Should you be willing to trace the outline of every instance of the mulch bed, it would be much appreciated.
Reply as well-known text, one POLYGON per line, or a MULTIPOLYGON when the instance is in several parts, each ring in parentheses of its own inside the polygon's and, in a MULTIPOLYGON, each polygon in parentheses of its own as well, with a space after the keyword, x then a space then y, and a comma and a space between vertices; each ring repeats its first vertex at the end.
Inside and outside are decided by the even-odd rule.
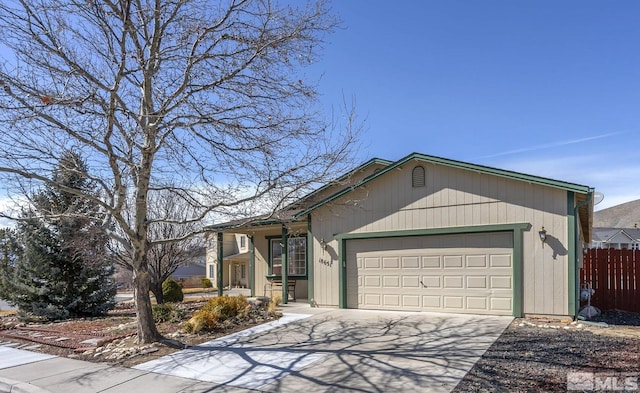
POLYGON ((611 311, 598 318, 598 322, 606 322, 610 327, 586 325, 582 328, 576 328, 577 324, 563 325, 524 323, 522 319, 516 319, 487 351, 458 385, 453 392, 554 392, 567 391, 567 374, 571 372, 581 372, 600 373, 604 375, 629 375, 640 378, 640 327, 640 314, 611 311), (617 334, 611 335, 612 330, 617 334))
POLYGON ((131 303, 121 303, 104 317, 74 319, 45 323, 25 323, 20 321, 16 315, 7 315, 0 318, 0 345, 4 345, 8 341, 17 344, 15 348, 22 348, 53 355, 95 362, 104 362, 130 367, 172 353, 182 347, 191 346, 222 337, 278 318, 279 314, 270 313, 263 309, 243 319, 237 318, 219 323, 215 330, 190 334, 184 332, 184 323, 192 316, 195 311, 203 307, 206 300, 183 302, 174 306, 183 311, 181 319, 156 324, 160 334, 169 339, 170 343, 157 343, 142 345, 136 344, 136 326, 135 311, 131 303), (106 347, 109 349, 109 353, 101 351, 106 347))

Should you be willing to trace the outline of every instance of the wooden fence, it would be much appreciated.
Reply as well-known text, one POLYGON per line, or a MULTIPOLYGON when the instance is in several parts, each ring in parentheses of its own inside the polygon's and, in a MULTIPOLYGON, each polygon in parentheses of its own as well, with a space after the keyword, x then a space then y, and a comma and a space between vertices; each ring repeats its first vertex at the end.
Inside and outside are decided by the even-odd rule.
POLYGON ((595 292, 591 299, 591 304, 603 310, 615 309, 636 312, 640 312, 640 250, 589 249, 585 255, 583 267, 580 271, 580 284, 590 283, 595 292))

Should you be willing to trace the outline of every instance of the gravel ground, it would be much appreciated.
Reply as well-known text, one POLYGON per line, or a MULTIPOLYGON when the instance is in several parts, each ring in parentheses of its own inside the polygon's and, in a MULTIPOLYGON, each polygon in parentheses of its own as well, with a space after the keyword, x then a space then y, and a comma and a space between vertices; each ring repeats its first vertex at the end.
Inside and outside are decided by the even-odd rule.
POLYGON ((171 342, 169 343, 137 344, 135 311, 131 303, 121 303, 105 317, 74 319, 45 323, 23 323, 13 314, 0 316, 0 343, 8 341, 19 344, 18 347, 38 345, 31 350, 53 355, 95 362, 104 362, 129 367, 175 352, 181 347, 195 345, 234 333, 279 318, 281 313, 271 313, 262 307, 245 318, 236 318, 220 323, 213 331, 197 333, 186 333, 183 328, 185 323, 195 311, 203 307, 206 301, 202 300, 190 300, 173 306, 181 311, 180 316, 170 321, 157 324, 158 331, 171 342), (75 341, 76 336, 82 335, 82 340, 88 331, 102 343, 97 347, 79 349, 63 344, 75 341), (52 340, 41 340, 42 332, 35 342, 26 337, 17 337, 13 334, 23 327, 38 329, 46 329, 46 334, 52 340), (102 340, 115 334, 124 337, 113 340, 102 340), (63 336, 65 341, 61 341, 63 336))
POLYGON ((603 373, 602 375, 617 375, 632 376, 640 381, 640 314, 620 312, 610 312, 598 318, 598 322, 606 322, 607 326, 603 324, 574 323, 570 324, 548 323, 530 320, 516 319, 487 351, 458 385, 453 392, 554 392, 567 391, 567 374, 571 372, 584 372, 603 373))

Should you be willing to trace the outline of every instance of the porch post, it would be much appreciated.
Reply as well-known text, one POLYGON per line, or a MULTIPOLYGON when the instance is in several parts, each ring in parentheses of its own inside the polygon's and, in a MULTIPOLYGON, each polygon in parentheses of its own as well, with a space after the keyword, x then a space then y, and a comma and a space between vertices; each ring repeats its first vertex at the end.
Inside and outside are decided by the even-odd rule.
POLYGON ((314 239, 312 229, 311 214, 308 214, 307 217, 307 262, 308 288, 308 301, 313 307, 315 303, 314 298, 314 239))
POLYGON ((281 274, 282 284, 282 303, 287 305, 288 301, 288 268, 289 264, 288 241, 288 231, 286 226, 282 224, 282 270, 281 274))
POLYGON ((248 236, 249 240, 249 278, 250 296, 253 297, 255 296, 255 253, 254 236, 248 236))
POLYGON ((216 246, 217 252, 217 292, 218 296, 223 296, 223 232, 217 232, 216 246))

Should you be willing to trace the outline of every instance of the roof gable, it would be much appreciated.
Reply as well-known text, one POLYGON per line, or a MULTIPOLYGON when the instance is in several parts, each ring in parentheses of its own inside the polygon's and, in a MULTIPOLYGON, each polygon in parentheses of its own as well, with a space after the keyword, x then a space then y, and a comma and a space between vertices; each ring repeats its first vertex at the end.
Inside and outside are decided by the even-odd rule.
POLYGON ((435 164, 493 176, 559 189, 575 193, 574 212, 579 216, 583 235, 585 239, 591 239, 591 231, 593 204, 592 198, 593 188, 582 185, 480 165, 417 153, 413 153, 395 162, 375 158, 366 162, 340 177, 335 182, 330 182, 295 202, 273 215, 257 217, 210 226, 206 229, 212 230, 229 229, 233 227, 257 226, 299 221, 313 211, 365 185, 374 180, 384 176, 405 165, 412 162, 418 162, 435 164), (359 173, 376 164, 382 169, 373 171, 367 176, 352 183, 340 183, 341 179, 346 180, 355 173, 359 173), (341 184, 346 186, 334 193, 326 192, 332 187, 341 184))
POLYGON ((632 241, 633 239, 623 230, 621 230, 613 236, 607 239, 606 242, 611 243, 628 243, 632 241))
POLYGON ((319 197, 323 192, 330 191, 331 187, 339 188, 334 191, 334 193, 341 191, 346 187, 352 186, 354 184, 360 183, 363 179, 358 179, 357 174, 364 172, 373 167, 384 168, 394 163, 391 161, 378 158, 373 158, 342 175, 336 179, 327 183, 283 208, 282 210, 288 210, 305 208, 320 201, 321 200, 313 200, 319 197), (354 181, 349 180, 354 177, 354 181))
POLYGON ((622 242, 618 239, 626 240, 626 238, 637 242, 640 241, 640 228, 608 228, 598 227, 593 229, 593 241, 600 242, 622 242))
POLYGON ((364 185, 375 179, 384 176, 395 169, 414 161, 437 164, 450 167, 467 170, 490 175, 551 187, 587 195, 594 191, 593 189, 587 186, 531 175, 501 169, 433 156, 417 153, 412 153, 381 170, 367 177, 360 183, 342 190, 321 201, 312 205, 296 214, 298 217, 303 216, 320 207, 350 192, 356 188, 364 185))

